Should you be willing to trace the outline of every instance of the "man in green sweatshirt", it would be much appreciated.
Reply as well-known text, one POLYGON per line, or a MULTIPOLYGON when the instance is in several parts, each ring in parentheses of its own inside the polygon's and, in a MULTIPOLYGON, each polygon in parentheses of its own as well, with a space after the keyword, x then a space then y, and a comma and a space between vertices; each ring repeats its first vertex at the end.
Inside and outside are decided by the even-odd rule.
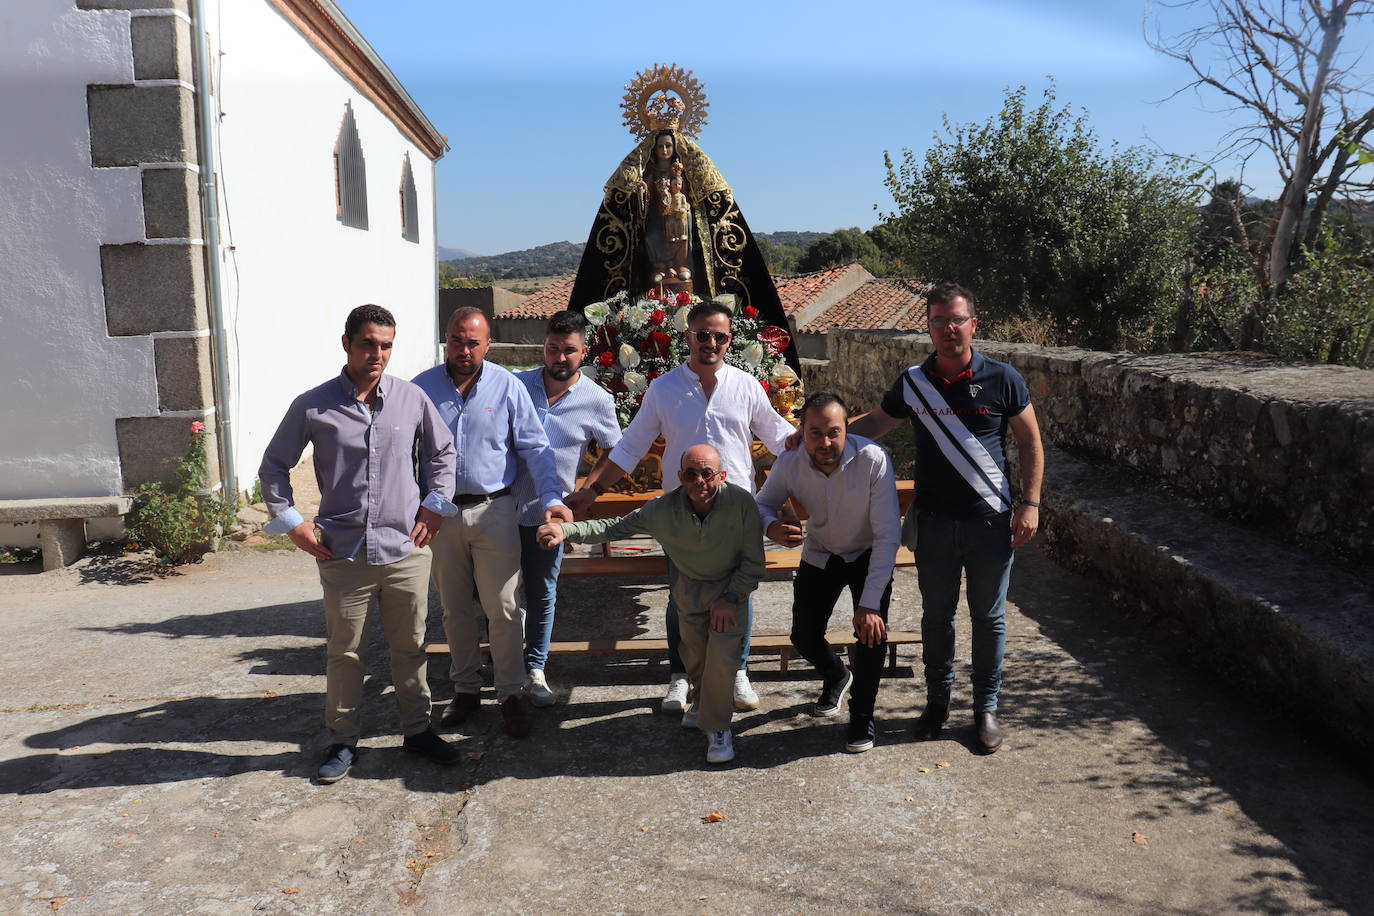
POLYGON ((726 471, 714 446, 703 444, 690 447, 682 455, 679 479, 682 485, 621 518, 568 523, 548 522, 535 534, 544 549, 557 549, 565 539, 577 543, 602 543, 644 533, 656 539, 677 568, 676 580, 670 583, 679 611, 681 649, 694 700, 682 719, 685 727, 698 727, 708 735, 707 762, 724 763, 735 757, 730 723, 734 708, 734 684, 745 626, 744 602, 756 588, 765 569, 760 512, 749 491, 726 482, 726 471))

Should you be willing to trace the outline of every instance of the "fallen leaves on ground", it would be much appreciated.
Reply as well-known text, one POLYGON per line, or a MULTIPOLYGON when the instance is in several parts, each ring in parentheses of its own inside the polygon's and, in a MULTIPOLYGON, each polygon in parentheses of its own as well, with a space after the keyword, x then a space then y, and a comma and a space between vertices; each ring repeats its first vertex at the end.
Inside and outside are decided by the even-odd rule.
POLYGON ((1138 832, 1132 832, 1132 843, 1140 845, 1149 845, 1149 837, 1138 832))
POLYGON ((69 898, 61 897, 59 898, 55 898, 50 901, 47 908, 51 910, 55 910, 59 909, 67 902, 69 898))
POLYGON ((936 766, 939 769, 944 769, 949 768, 950 764, 941 762, 943 763, 937 763, 936 766))
POLYGON ((931 772, 931 767, 918 767, 918 772, 923 773, 927 773, 931 772))
POLYGON ((706 823, 716 823, 725 820, 725 816, 720 810, 716 810, 702 817, 702 821, 706 823))
POLYGON ((289 888, 284 888, 282 891, 283 894, 288 895, 297 895, 301 893, 300 888, 291 887, 289 888))

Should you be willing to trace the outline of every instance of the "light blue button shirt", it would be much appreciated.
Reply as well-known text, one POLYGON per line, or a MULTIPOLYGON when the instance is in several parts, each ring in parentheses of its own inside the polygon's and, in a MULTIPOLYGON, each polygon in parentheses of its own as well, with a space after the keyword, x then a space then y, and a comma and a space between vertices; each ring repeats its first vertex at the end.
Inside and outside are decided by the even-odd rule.
MULTIPOLYGON (((554 454, 560 492, 565 495, 574 489, 579 460, 587 442, 594 441, 603 449, 613 448, 619 441, 621 434, 611 394, 592 380, 580 374, 574 384, 550 407, 545 386, 544 369, 540 367, 513 373, 527 388, 554 454)), ((529 526, 542 524, 544 508, 536 493, 531 476, 523 468, 517 476, 514 491, 520 506, 519 524, 529 526)))
POLYGON ((529 471, 544 508, 562 504, 554 456, 530 396, 524 384, 510 370, 490 362, 482 362, 479 376, 464 399, 443 363, 419 374, 412 380, 429 397, 453 435, 456 451, 454 496, 488 494, 513 485, 521 465, 529 471))

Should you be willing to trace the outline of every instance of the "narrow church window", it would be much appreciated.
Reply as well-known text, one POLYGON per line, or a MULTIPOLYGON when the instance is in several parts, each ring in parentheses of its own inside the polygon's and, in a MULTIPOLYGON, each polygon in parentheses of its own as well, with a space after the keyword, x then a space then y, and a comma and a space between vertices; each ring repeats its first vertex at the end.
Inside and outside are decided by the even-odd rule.
POLYGON ((365 161, 350 101, 346 103, 345 111, 334 150, 336 201, 336 218, 346 226, 368 230, 368 217, 365 161))
POLYGON ((418 243, 419 237, 417 193, 408 152, 404 156, 400 189, 400 198, 402 237, 408 241, 418 243))

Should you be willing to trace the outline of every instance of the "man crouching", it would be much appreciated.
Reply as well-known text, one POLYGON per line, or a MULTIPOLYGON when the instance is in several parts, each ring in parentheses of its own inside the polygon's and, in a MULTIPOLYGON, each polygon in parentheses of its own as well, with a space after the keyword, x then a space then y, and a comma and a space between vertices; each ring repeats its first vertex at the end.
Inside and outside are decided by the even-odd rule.
POLYGON ((577 543, 604 543, 643 533, 657 539, 678 573, 669 584, 679 610, 681 648, 693 699, 683 718, 683 727, 698 727, 708 735, 707 762, 723 763, 735 758, 731 722, 734 706, 734 684, 745 627, 742 604, 757 587, 765 568, 760 513, 748 491, 726 482, 726 473, 715 447, 705 444, 690 446, 683 454, 678 475, 682 485, 621 518, 568 523, 552 521, 539 528, 536 538, 544 549, 557 549, 565 539, 577 543))

